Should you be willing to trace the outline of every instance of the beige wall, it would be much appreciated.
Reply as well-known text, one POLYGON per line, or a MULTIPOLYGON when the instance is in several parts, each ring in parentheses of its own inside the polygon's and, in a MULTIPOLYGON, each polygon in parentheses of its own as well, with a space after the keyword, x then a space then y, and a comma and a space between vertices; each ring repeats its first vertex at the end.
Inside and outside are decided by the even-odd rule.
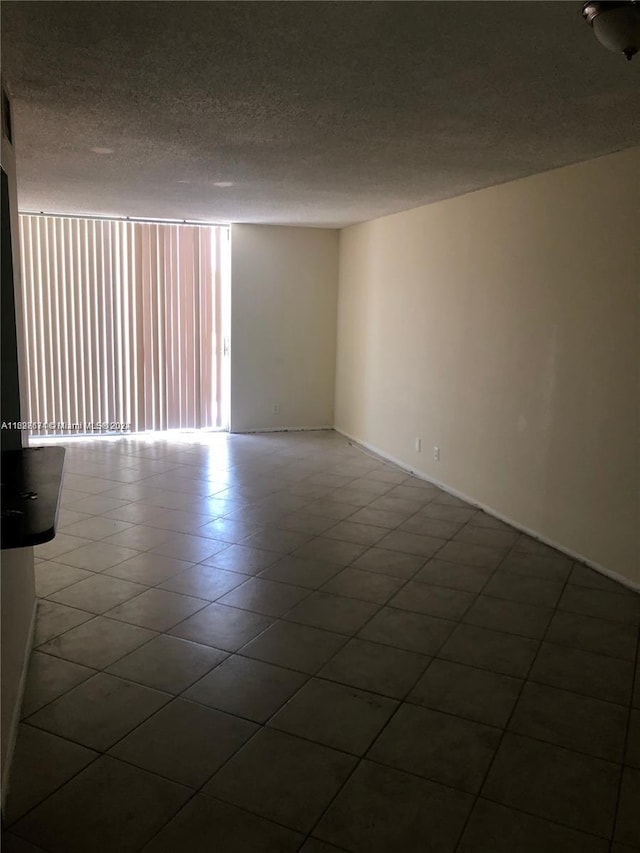
POLYGON ((338 232, 333 230, 259 225, 234 225, 232 229, 231 286, 231 430, 235 432, 256 429, 322 427, 333 426, 336 332, 338 245, 338 232), (273 413, 274 404, 279 406, 279 413, 273 413))
POLYGON ((640 255, 639 224, 640 148, 623 152, 344 229, 341 233, 336 408, 337 428, 588 560, 640 584, 639 437, 639 340, 640 255), (440 446, 440 462, 433 460, 433 445, 440 446), (416 437, 422 438, 422 453, 413 448, 416 437))

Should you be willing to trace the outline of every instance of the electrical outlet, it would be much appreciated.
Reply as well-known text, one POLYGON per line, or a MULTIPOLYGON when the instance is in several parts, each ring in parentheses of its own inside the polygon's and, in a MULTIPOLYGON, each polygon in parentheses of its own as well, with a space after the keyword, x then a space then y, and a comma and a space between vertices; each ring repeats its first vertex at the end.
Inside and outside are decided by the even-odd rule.
POLYGON ((438 446, 434 446, 433 451, 433 457, 435 461, 439 461, 440 459, 440 449, 438 446))
POLYGON ((416 452, 421 452, 421 439, 419 438, 415 438, 414 446, 416 452))
POLYGON ((278 403, 274 403, 272 409, 274 414, 279 414, 280 412, 280 404, 278 403))

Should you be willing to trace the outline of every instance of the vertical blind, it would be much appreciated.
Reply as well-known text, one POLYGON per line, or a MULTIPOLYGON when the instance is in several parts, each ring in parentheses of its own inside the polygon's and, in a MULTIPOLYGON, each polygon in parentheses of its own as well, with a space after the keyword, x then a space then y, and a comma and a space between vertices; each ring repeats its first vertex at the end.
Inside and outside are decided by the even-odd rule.
POLYGON ((138 431, 222 426, 222 287, 227 259, 227 228, 29 215, 20 215, 23 290, 29 384, 29 418, 35 434, 58 434, 127 429, 138 431))

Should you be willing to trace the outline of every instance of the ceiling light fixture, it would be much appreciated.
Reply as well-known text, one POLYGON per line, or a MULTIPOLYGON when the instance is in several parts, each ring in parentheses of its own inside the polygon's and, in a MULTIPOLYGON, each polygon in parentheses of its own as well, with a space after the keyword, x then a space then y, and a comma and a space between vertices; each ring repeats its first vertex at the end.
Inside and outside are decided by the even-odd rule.
POLYGON ((597 38, 603 46, 614 52, 624 54, 629 62, 640 49, 640 3, 636 0, 589 0, 582 5, 582 14, 584 18, 592 27, 597 38))

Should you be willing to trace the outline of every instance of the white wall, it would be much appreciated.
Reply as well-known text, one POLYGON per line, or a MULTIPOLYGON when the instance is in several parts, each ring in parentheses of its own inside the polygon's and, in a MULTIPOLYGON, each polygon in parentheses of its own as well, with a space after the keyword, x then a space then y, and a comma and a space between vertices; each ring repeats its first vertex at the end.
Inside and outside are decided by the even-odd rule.
POLYGON ((337 428, 591 561, 640 585, 639 494, 640 239, 639 230, 640 148, 623 152, 344 229, 341 233, 336 412, 337 428), (441 462, 433 461, 432 446, 441 447, 441 462), (414 451, 414 438, 422 438, 423 452, 414 451))
POLYGON ((2 799, 3 806, 7 788, 7 784, 22 700, 26 670, 31 647, 36 602, 34 577, 33 548, 3 550, 0 558, 1 640, 2 699, 1 706, 1 749, 0 756, 2 799))
POLYGON ((259 225, 233 225, 231 240, 231 398, 230 425, 232 433, 257 429, 324 427, 333 425, 338 264, 338 232, 333 230, 259 225), (279 406, 279 413, 273 413, 274 404, 279 406))
MULTIPOLYGON (((16 734, 25 676, 31 644, 35 603, 35 594, 33 548, 3 550, 0 560, 1 673, 2 677, 0 727, 0 774, 3 805, 16 734)), ((24 364, 25 349, 22 318, 19 239, 14 149, 2 133, 0 163, 8 176, 16 324, 16 343, 22 412, 26 411, 24 400, 26 390, 24 364)), ((11 377, 15 364, 3 364, 3 377, 11 377)), ((2 414, 7 420, 22 419, 16 412, 2 414)), ((18 448, 22 442, 20 434, 16 433, 12 449, 18 448)), ((8 321, 3 315, 3 325, 8 321)))

